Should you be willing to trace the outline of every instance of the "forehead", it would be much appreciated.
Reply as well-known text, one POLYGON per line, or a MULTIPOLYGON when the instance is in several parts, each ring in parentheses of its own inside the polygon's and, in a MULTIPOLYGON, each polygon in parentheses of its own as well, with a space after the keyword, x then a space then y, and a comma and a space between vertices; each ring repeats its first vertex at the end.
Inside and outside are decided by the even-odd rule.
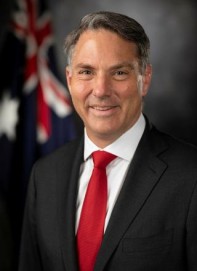
POLYGON ((135 43, 133 42, 128 41, 124 39, 117 34, 108 30, 103 29, 100 29, 96 30, 87 30, 81 34, 74 48, 73 53, 73 59, 80 58, 87 58, 100 57, 104 58, 104 57, 109 59, 113 57, 122 58, 133 57, 137 58, 137 47, 135 43))

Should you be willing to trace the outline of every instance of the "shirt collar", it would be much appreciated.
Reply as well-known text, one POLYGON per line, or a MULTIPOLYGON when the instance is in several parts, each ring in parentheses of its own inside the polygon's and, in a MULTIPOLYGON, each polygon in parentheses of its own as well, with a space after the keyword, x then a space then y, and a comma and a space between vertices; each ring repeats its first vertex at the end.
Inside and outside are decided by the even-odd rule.
MULTIPOLYGON (((114 142, 103 149, 104 150, 113 154, 119 157, 128 161, 130 161, 132 158, 134 154, 140 140, 143 134, 145 127, 145 119, 143 115, 141 114, 139 118, 135 124, 133 126, 114 142)), ((89 138, 87 135, 86 129, 85 128, 84 157, 84 161, 95 151, 100 150, 100 148, 93 143, 89 138)))

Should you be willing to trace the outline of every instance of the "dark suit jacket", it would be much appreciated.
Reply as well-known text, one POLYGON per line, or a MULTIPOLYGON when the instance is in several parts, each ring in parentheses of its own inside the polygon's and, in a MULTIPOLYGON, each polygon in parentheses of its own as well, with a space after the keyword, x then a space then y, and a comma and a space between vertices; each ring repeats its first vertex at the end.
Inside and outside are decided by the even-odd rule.
MULTIPOLYGON (((137 149, 122 189, 111 216, 95 266, 95 271, 165 271, 197 270, 197 150, 193 147, 178 141, 169 136, 159 132, 154 128, 147 124, 146 129, 137 149)), ((75 221, 76 201, 80 166, 83 156, 83 139, 68 144, 49 156, 37 162, 33 169, 28 192, 24 222, 19 271, 78 271, 75 239, 75 221)))

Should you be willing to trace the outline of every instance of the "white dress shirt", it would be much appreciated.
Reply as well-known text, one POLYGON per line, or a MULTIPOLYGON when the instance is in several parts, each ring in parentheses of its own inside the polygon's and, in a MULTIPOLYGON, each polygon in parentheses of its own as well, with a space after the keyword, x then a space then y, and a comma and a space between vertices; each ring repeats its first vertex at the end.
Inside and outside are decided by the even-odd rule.
MULTIPOLYGON (((141 114, 138 120, 133 127, 132 127, 119 138, 111 144, 102 149, 117 156, 107 167, 106 169, 108 185, 108 198, 106 215, 104 231, 105 230, 109 221, 110 216, 123 184, 129 167, 130 162, 131 162, 139 142, 141 138, 145 128, 145 120, 143 115, 141 114)), ((93 168, 93 161, 91 157, 92 152, 99 150, 101 149, 98 147, 89 139, 85 129, 84 155, 84 162, 81 166, 81 169, 79 181, 79 187, 77 200, 76 213, 76 232, 78 227, 80 215, 86 191, 91 175, 93 168)))

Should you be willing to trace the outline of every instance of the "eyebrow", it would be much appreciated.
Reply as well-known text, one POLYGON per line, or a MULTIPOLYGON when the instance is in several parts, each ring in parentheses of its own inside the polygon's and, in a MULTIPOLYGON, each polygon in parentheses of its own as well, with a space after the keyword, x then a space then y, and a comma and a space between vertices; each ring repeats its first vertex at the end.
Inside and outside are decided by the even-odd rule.
POLYGON ((74 67, 76 68, 80 68, 93 69, 93 66, 89 65, 91 64, 83 63, 79 63, 74 67))
MULTIPOLYGON (((112 70, 123 68, 127 67, 131 69, 131 70, 135 69, 137 63, 135 60, 135 62, 133 61, 132 63, 128 62, 122 62, 111 66, 109 69, 112 70)), ((87 63, 79 63, 74 67, 77 68, 93 69, 95 68, 91 65, 87 63)))
POLYGON ((112 69, 118 69, 127 67, 131 69, 131 70, 135 69, 136 63, 136 62, 131 63, 129 62, 121 62, 123 63, 119 63, 110 67, 110 69, 114 70, 112 69))

